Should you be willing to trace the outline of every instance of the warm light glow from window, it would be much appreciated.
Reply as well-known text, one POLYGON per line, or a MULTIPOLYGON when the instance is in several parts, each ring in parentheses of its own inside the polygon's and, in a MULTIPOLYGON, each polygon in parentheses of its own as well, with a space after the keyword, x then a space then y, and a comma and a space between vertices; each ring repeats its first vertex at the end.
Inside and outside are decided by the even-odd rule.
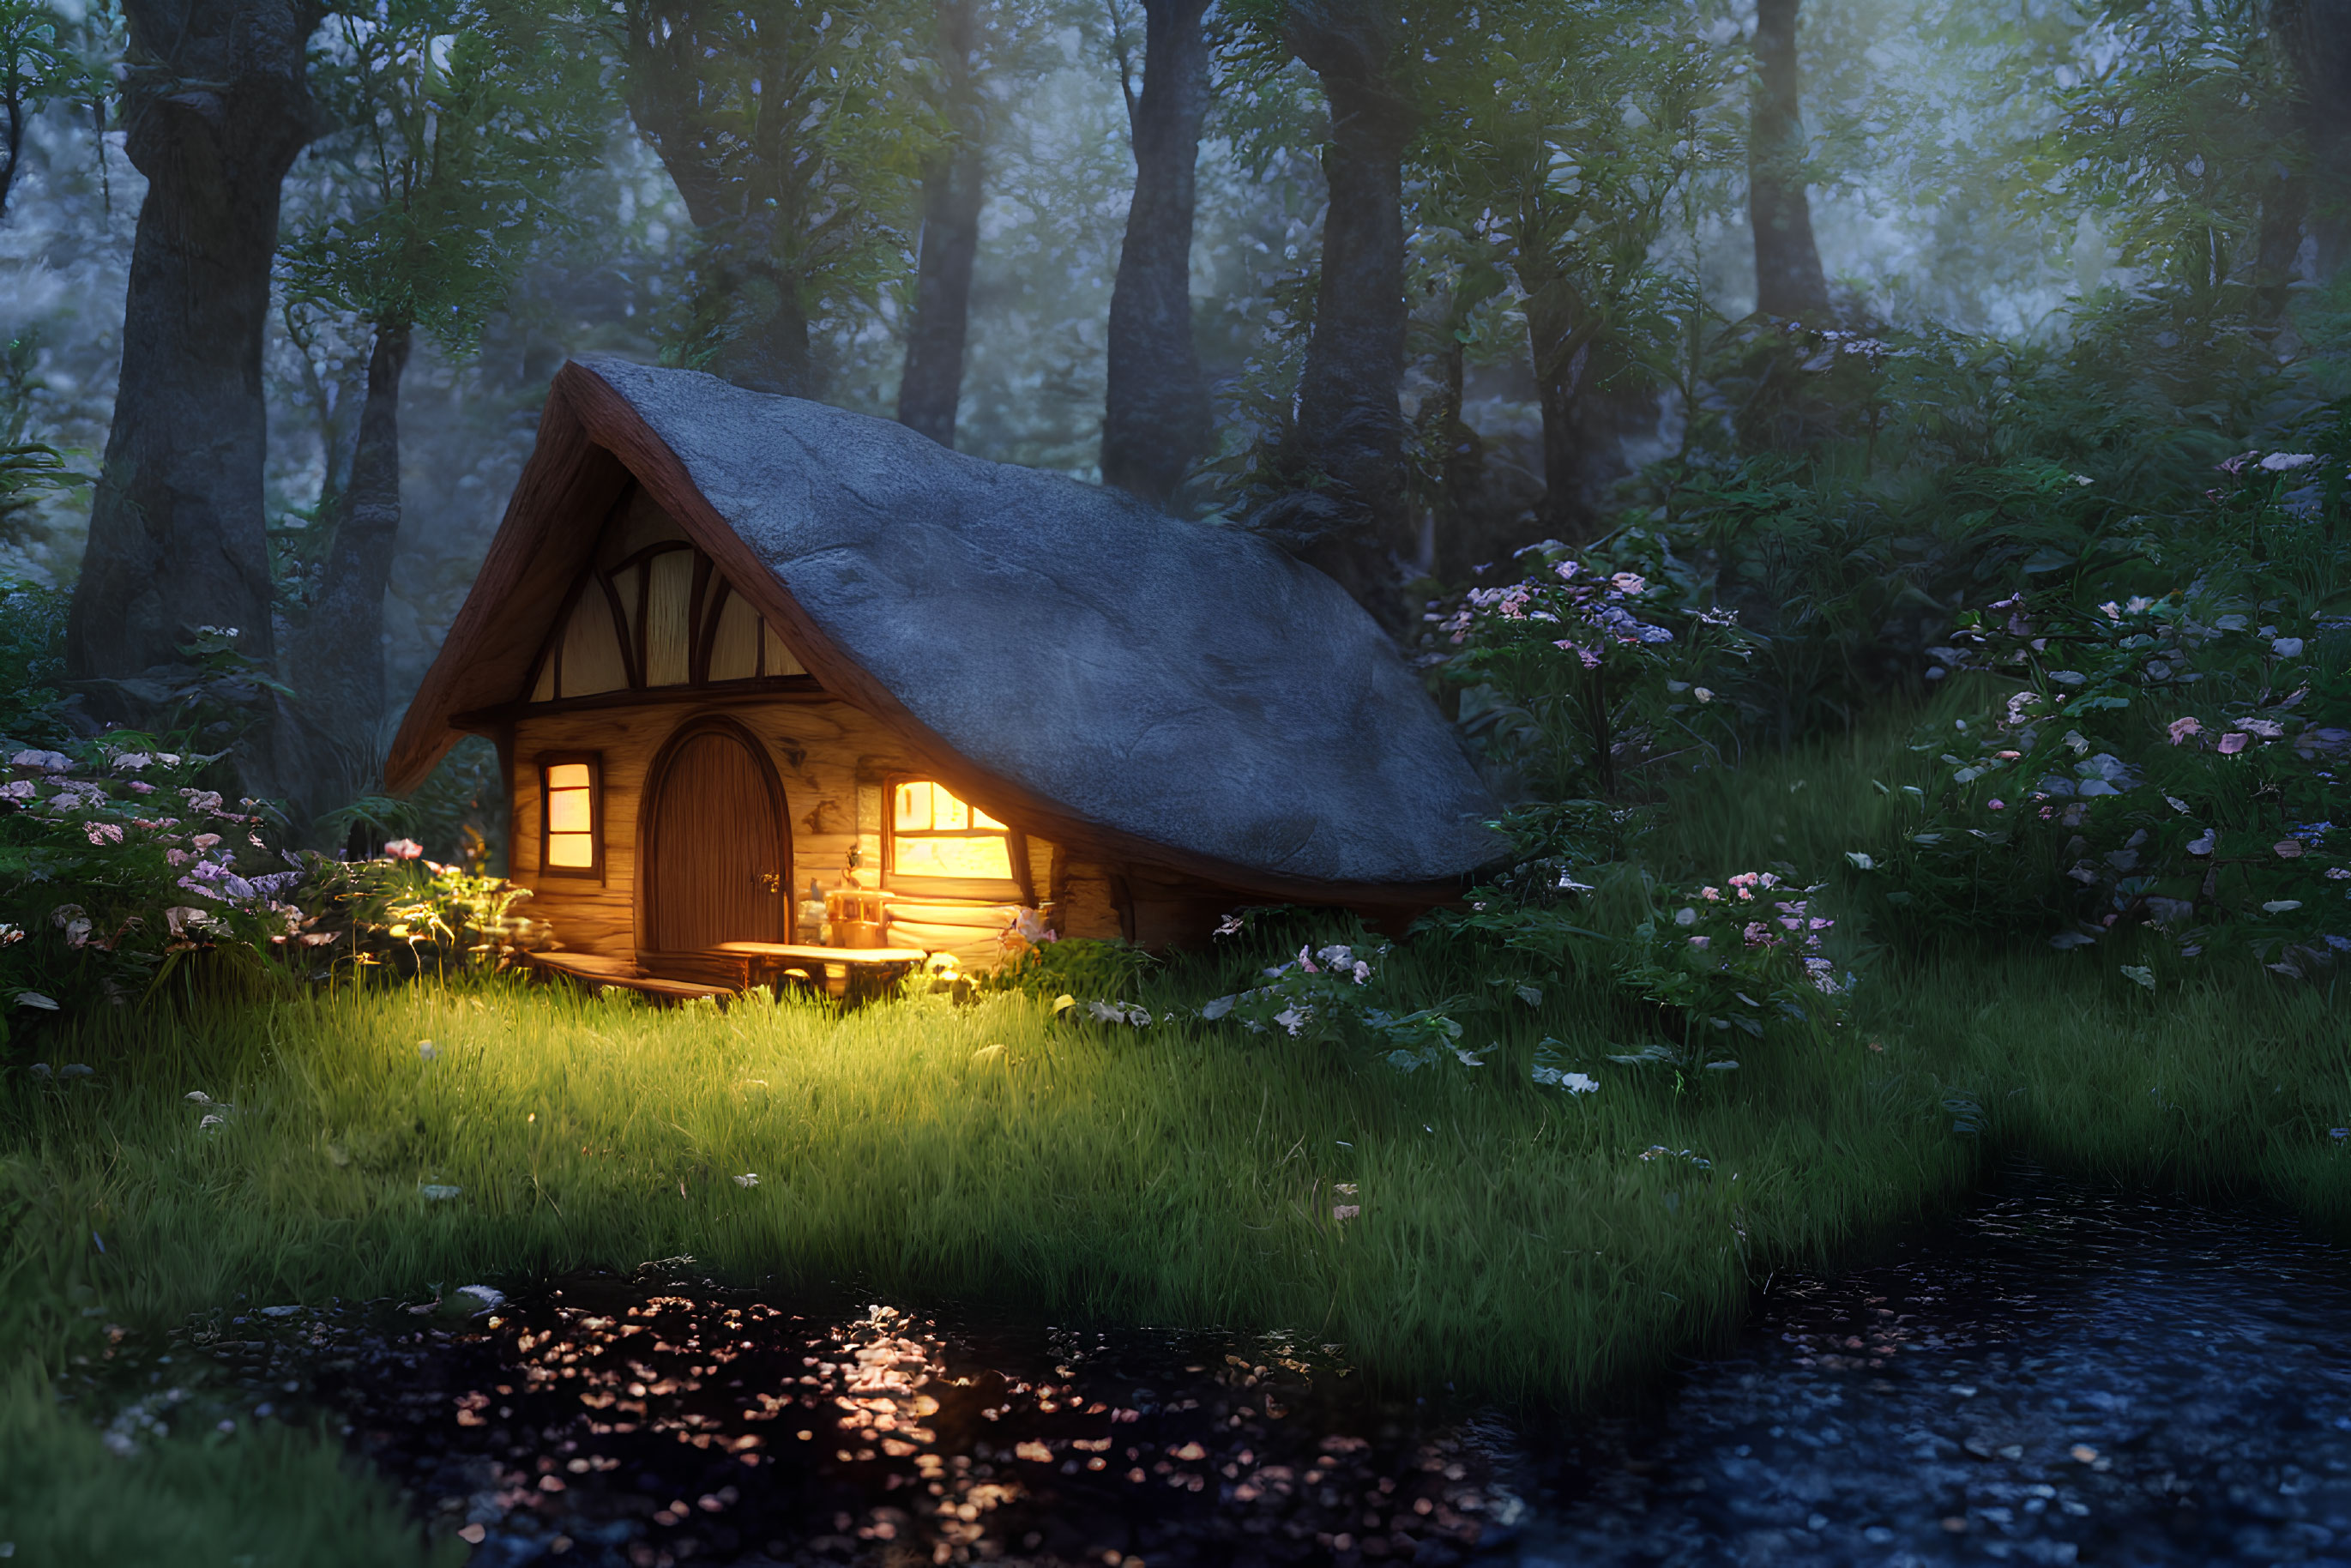
POLYGON ((893 791, 893 873, 899 876, 1008 881, 1013 876, 1008 826, 962 800, 935 782, 916 781, 898 785, 893 791))
POLYGON ((586 763, 552 764, 546 769, 547 862, 549 866, 583 869, 595 866, 591 770, 586 763))

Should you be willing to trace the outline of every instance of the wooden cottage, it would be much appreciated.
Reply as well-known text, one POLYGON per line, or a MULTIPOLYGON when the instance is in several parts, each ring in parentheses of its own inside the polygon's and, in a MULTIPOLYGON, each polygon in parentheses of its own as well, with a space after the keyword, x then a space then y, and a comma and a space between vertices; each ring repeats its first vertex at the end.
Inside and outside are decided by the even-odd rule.
POLYGON ((534 449, 474 588, 404 719, 386 768, 391 789, 413 789, 463 733, 494 738, 512 792, 511 873, 575 959, 591 968, 726 984, 743 978, 721 944, 817 942, 800 905, 842 885, 854 851, 862 882, 887 894, 887 943, 991 965, 1011 915, 1026 908, 1063 936, 1123 936, 1155 947, 1206 936, 1221 913, 1246 902, 1321 903, 1396 915, 1447 898, 1500 847, 1483 824, 1495 810, 1446 723, 1382 632, 1332 581, 1245 532, 1179 521, 1081 481, 958 455, 894 423, 689 373, 600 359, 566 365, 554 381, 534 449))

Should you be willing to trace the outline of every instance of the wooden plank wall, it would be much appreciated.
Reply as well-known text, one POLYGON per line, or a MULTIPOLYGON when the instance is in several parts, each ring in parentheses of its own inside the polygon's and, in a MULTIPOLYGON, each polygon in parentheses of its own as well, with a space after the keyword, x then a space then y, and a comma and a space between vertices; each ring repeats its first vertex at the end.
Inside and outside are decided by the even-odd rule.
MULTIPOLYGON (((646 777, 660 747, 683 722, 705 713, 721 712, 760 737, 782 783, 791 821, 794 901, 805 898, 812 878, 823 891, 841 886, 850 848, 860 847, 869 885, 880 876, 884 777, 921 769, 884 729, 861 710, 836 700, 783 701, 769 699, 735 703, 660 703, 524 716, 515 726, 512 878, 534 892, 528 913, 551 924, 565 950, 620 957, 632 956, 636 946, 637 833, 646 777), (602 883, 541 873, 538 758, 546 753, 594 751, 602 757, 605 874, 602 883)), ((967 969, 994 966, 1002 953, 998 935, 1011 906, 973 901, 971 911, 921 922, 919 946, 955 952, 967 969)), ((1109 878, 1097 868, 1064 879, 1083 927, 1067 935, 1117 936, 1122 928, 1109 897, 1109 878)), ((1049 899, 1069 866, 1050 841, 1028 839, 1033 887, 1049 899)), ((924 899, 934 918, 953 900, 924 899)))

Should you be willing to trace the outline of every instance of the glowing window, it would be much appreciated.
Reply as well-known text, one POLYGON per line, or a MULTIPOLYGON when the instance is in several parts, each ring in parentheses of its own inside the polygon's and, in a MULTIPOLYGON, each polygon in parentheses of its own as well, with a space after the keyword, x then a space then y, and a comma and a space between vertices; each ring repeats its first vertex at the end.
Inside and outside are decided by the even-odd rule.
POLYGON ((893 880, 1011 883, 1014 877, 1010 828, 957 798, 941 785, 926 780, 900 780, 891 787, 891 856, 889 869, 893 880))
POLYGON ((549 758, 542 760, 542 869, 549 873, 591 876, 601 874, 597 758, 549 758))

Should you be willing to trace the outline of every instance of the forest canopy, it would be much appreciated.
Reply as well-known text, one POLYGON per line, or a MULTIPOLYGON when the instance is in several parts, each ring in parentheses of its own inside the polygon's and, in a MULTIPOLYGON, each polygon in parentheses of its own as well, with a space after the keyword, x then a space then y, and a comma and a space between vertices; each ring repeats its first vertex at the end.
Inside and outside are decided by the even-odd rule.
POLYGON ((1540 542, 1650 553, 1757 639, 1719 708, 1740 743, 1811 735, 1925 685, 1959 618, 2006 590, 2094 578, 2126 540, 2147 559, 2204 504, 2214 465, 2246 448, 2285 448, 2340 396, 2351 204, 2351 6, 2335 0, 1495 0, 1427 6, 1364 0, 0 0, 1 528, 25 592, 67 594, 47 724, 214 725, 250 788, 322 821, 373 790, 385 736, 469 585, 558 364, 608 350, 897 419, 961 450, 1111 483, 1171 510, 1261 532, 1339 579, 1479 721, 1436 632, 1463 592, 1540 542))

